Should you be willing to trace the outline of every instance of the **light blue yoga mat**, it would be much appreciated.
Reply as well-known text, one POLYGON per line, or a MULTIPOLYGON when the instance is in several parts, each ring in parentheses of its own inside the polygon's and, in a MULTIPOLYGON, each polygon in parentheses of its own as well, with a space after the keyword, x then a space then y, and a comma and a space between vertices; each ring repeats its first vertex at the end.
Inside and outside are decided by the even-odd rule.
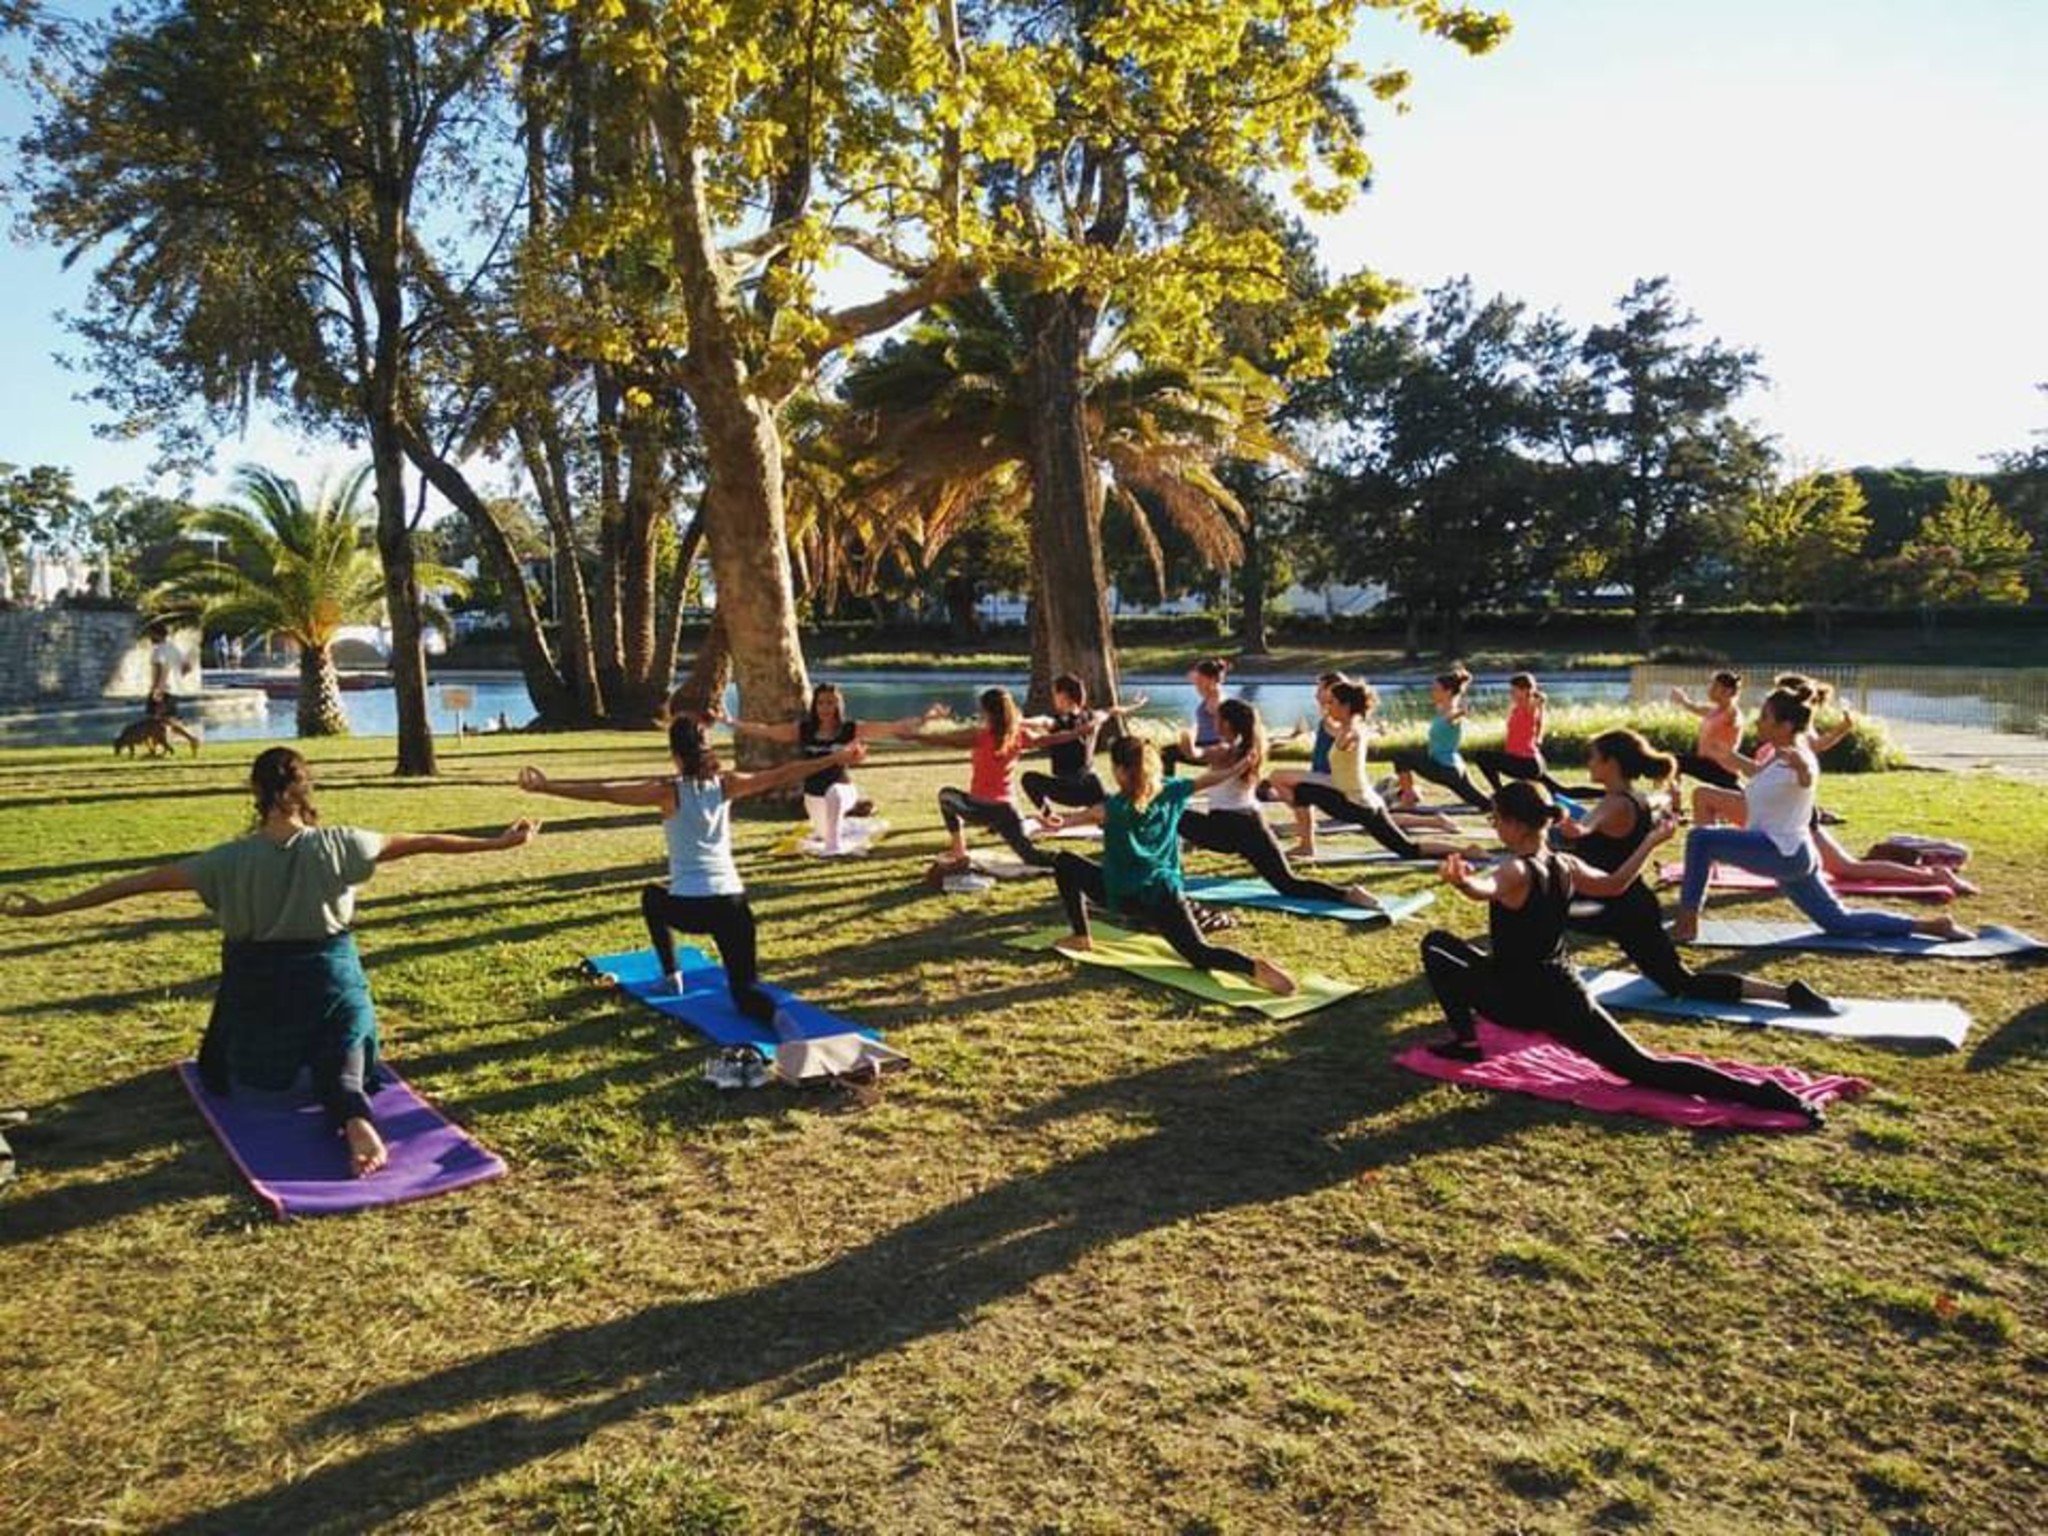
POLYGON ((1960 1048, 1973 1022, 1968 1012, 1946 1000, 1885 1000, 1833 998, 1842 1011, 1832 1016, 1798 1013, 1778 1004, 1740 1000, 1724 1001, 1669 996, 1648 979, 1630 972, 1587 970, 1581 973, 1591 993, 1608 1008, 1665 1016, 1786 1029, 1833 1037, 1879 1041, 1940 1042, 1952 1049, 1960 1048))
POLYGON ((1695 945, 1716 948, 1774 948, 1968 960, 2009 957, 2048 949, 2040 940, 2016 930, 1989 924, 1979 930, 1975 939, 1943 942, 1915 935, 1892 937, 1829 934, 1811 925, 1753 920, 1703 920, 1695 945))
MULTIPOLYGON (((724 970, 701 951, 684 945, 676 951, 687 989, 681 994, 655 991, 665 981, 652 948, 593 957, 586 962, 596 974, 613 977, 621 990, 664 1016, 676 1020, 720 1046, 753 1046, 772 1057, 779 1039, 773 1029, 742 1014, 732 1002, 724 970)), ((880 1040, 880 1032, 858 1026, 765 982, 761 987, 795 1027, 798 1037, 809 1038, 855 1032, 880 1040)))
POLYGON ((1435 901, 1433 892, 1384 896, 1378 909, 1349 904, 1284 895, 1258 878, 1227 879, 1212 878, 1185 881, 1185 891, 1189 899, 1211 904, 1241 906, 1296 915, 1331 918, 1347 922, 1379 923, 1408 917, 1435 901))

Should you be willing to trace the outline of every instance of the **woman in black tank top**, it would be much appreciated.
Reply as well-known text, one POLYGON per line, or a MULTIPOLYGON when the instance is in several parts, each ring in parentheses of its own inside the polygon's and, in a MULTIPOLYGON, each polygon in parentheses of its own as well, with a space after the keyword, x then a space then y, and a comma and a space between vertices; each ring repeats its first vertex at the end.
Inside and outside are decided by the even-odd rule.
MULTIPOLYGON (((1612 940, 1639 972, 1669 996, 1721 1002, 1744 1000, 1775 1002, 1798 1012, 1825 1015, 1838 1011, 1831 1001, 1802 981, 1783 986, 1728 972, 1694 971, 1685 964, 1663 923, 1660 904, 1646 880, 1638 879, 1619 895, 1603 902, 1577 902, 1567 919, 1571 930, 1612 940)), ((1554 835, 1579 861, 1610 873, 1621 868, 1648 837, 1654 820, 1648 799, 1635 787, 1644 778, 1661 788, 1676 773, 1675 759, 1654 750, 1637 731, 1622 729, 1600 734, 1589 745, 1588 771, 1605 793, 1584 822, 1560 822, 1554 835)))
POLYGON ((1539 786, 1519 780, 1505 785, 1496 800, 1492 820, 1510 855, 1489 875, 1474 875, 1456 855, 1442 865, 1443 879, 1462 895, 1489 904, 1490 954, 1441 929, 1422 940, 1423 966, 1452 1034, 1431 1048, 1454 1059, 1477 1060, 1480 1054, 1475 1018, 1478 1013, 1507 1028, 1547 1035, 1627 1080, 1645 1087, 1802 1114, 1817 1126, 1821 1115, 1780 1084, 1748 1082, 1700 1062, 1659 1056, 1642 1049, 1586 991, 1567 953, 1565 938, 1574 896, 1609 898, 1625 893, 1655 848, 1672 836, 1673 823, 1654 823, 1619 869, 1609 873, 1546 847, 1546 834, 1560 814, 1539 786))

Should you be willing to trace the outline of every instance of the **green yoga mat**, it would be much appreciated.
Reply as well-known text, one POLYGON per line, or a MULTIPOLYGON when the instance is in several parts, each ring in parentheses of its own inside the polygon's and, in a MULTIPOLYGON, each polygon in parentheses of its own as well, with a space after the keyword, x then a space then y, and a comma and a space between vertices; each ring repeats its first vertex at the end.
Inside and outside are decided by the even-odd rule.
MULTIPOLYGON (((1161 936, 1134 934, 1099 923, 1091 924, 1094 948, 1067 956, 1081 963, 1120 970, 1202 999, 1248 1009, 1275 1020, 1294 1019, 1321 1008, 1359 991, 1359 987, 1317 974, 1296 977, 1300 990, 1286 997, 1270 993, 1245 976, 1201 971, 1187 964, 1161 936)), ((1072 936, 1068 928, 1057 926, 1039 929, 1008 942, 1012 948, 1035 952, 1052 951, 1072 936)))

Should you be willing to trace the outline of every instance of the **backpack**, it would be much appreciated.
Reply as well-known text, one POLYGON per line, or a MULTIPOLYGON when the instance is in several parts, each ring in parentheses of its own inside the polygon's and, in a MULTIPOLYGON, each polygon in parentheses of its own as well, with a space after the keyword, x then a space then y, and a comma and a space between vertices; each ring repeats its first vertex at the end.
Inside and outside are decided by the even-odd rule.
POLYGON ((1971 851, 1969 846, 1950 840, 1907 833, 1894 833, 1872 846, 1865 858, 1875 861, 1880 860, 1920 867, 1962 868, 1968 861, 1971 851))

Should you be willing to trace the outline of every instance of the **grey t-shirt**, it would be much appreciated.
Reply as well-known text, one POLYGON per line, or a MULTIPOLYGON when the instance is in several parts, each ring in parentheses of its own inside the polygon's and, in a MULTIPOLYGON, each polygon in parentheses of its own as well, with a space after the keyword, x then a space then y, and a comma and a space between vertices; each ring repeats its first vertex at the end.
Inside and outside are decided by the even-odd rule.
POLYGON ((229 940, 282 941, 320 939, 347 932, 353 919, 354 887, 371 878, 385 840, 381 833, 346 827, 307 827, 280 844, 256 833, 215 847, 184 861, 181 867, 229 940))

